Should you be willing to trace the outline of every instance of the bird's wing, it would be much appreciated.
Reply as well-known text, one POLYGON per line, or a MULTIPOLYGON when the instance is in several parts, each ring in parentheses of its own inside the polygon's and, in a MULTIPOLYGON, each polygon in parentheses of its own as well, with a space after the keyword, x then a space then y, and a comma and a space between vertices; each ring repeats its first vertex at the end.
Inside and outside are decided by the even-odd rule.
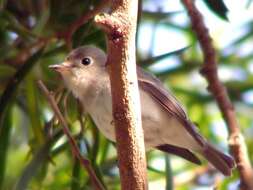
POLYGON ((139 67, 137 67, 138 83, 141 89, 142 89, 148 93, 151 97, 165 109, 169 115, 176 117, 178 120, 198 143, 202 146, 206 145, 205 144, 205 141, 199 134, 196 128, 193 123, 189 121, 185 112, 179 103, 173 95, 167 91, 161 82, 156 78, 150 74, 146 72, 139 67))
POLYGON ((167 153, 176 155, 189 161, 198 165, 201 165, 201 162, 198 157, 193 154, 190 150, 176 146, 168 144, 163 144, 165 145, 160 145, 156 147, 159 150, 167 153))

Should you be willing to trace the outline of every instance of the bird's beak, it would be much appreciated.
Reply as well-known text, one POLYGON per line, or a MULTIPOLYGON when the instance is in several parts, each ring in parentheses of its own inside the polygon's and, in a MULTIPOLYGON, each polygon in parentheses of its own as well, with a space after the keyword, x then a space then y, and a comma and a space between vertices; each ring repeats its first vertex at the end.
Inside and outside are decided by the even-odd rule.
POLYGON ((64 63, 60 64, 50 65, 49 68, 54 70, 60 73, 64 71, 69 70, 71 67, 71 65, 64 63))

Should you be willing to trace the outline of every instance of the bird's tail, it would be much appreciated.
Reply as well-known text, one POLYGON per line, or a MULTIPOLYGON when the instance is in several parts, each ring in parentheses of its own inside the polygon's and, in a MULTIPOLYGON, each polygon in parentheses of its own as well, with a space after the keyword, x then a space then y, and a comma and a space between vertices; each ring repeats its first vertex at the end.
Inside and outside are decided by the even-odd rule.
POLYGON ((225 175, 228 176, 230 176, 232 172, 232 170, 235 166, 235 164, 234 159, 229 156, 224 154, 215 148, 211 145, 207 143, 206 142, 206 147, 205 145, 202 153, 205 158, 216 168, 225 175))

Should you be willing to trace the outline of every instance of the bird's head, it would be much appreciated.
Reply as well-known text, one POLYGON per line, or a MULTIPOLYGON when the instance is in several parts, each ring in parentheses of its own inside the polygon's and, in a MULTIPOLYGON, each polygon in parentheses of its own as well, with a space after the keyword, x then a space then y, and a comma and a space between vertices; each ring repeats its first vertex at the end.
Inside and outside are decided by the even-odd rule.
POLYGON ((95 85, 99 81, 100 77, 103 77, 106 72, 105 64, 107 57, 105 53, 100 49, 94 46, 83 46, 76 49, 72 50, 68 56, 65 59, 63 63, 49 66, 50 68, 58 72, 62 77, 67 86, 74 94, 77 98, 82 90, 87 90, 91 85, 95 85))

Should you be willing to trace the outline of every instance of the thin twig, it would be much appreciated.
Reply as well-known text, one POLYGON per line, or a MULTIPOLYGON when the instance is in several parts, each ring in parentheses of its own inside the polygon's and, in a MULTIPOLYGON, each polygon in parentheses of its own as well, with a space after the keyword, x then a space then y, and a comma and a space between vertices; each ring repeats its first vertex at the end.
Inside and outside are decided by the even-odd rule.
POLYGON ((218 76, 217 59, 215 50, 212 44, 212 41, 208 31, 203 21, 202 16, 194 4, 192 0, 182 0, 187 10, 191 20, 193 29, 196 34, 202 49, 204 56, 204 60, 205 64, 201 70, 201 72, 206 78, 209 84, 208 89, 213 95, 222 113, 224 119, 227 125, 229 133, 229 143, 230 149, 235 159, 240 177, 241 181, 241 189, 248 190, 253 190, 253 173, 248 156, 247 152, 247 148, 243 136, 240 132, 240 130, 233 105, 228 95, 227 90, 223 84, 219 80, 218 76))
POLYGON ((72 152, 77 159, 79 159, 80 162, 85 169, 86 169, 89 174, 91 181, 93 185, 96 190, 104 190, 104 188, 103 186, 97 177, 90 163, 90 161, 82 156, 76 144, 74 139, 72 137, 68 128, 68 125, 66 121, 61 113, 53 96, 48 90, 42 81, 38 81, 38 84, 40 88, 44 94, 52 108, 59 121, 62 125, 63 126, 63 130, 68 139, 71 146, 71 148, 72 152))

